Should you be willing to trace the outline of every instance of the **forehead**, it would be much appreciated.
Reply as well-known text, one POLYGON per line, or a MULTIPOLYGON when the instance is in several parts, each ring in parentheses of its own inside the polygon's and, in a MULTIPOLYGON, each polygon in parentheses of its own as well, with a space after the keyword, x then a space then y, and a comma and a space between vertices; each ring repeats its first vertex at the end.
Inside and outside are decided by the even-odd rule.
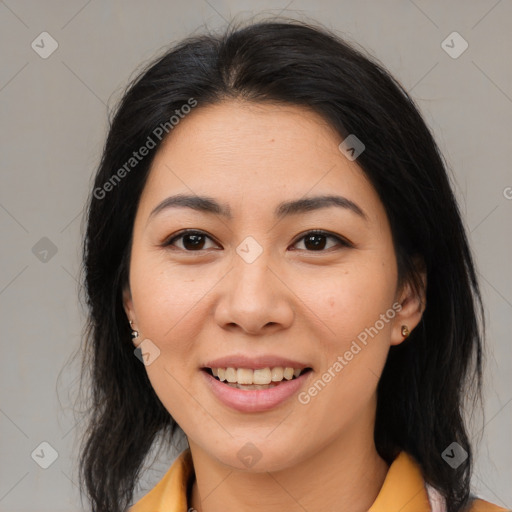
POLYGON ((298 106, 254 103, 239 101, 227 101, 203 107, 198 106, 175 126, 156 154, 144 192, 142 204, 149 202, 154 205, 172 193, 203 194, 219 197, 233 205, 233 210, 249 204, 260 211, 268 205, 269 210, 284 199, 336 192, 365 203, 380 202, 373 188, 355 161, 348 161, 338 148, 342 138, 319 114, 298 106))
POLYGON ((189 151, 192 145, 195 153, 186 156, 190 160, 205 158, 209 163, 227 166, 240 165, 239 159, 245 160, 247 166, 255 170, 277 163, 286 171, 291 166, 284 163, 299 163, 304 156, 312 157, 322 162, 322 155, 327 151, 336 149, 340 137, 323 118, 314 112, 297 106, 289 105, 250 102, 234 100, 203 107, 197 107, 175 127, 161 149, 161 153, 174 153, 174 158, 179 158, 178 153, 183 150, 189 151))

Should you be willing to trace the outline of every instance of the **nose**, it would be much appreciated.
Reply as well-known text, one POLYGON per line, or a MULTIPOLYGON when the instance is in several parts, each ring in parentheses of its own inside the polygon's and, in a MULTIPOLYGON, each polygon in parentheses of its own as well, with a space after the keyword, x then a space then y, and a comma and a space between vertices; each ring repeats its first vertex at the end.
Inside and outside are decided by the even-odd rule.
POLYGON ((249 264, 241 258, 235 257, 234 266, 224 279, 219 289, 220 296, 215 312, 215 318, 218 325, 229 330, 240 329, 247 334, 260 335, 287 328, 292 324, 294 316, 293 293, 277 269, 270 267, 264 253, 255 261, 249 264))

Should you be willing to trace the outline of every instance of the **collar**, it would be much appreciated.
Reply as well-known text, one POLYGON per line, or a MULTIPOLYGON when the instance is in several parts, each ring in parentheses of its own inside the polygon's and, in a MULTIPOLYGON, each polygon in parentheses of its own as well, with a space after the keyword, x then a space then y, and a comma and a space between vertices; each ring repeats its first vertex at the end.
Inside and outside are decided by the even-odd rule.
MULTIPOLYGON (((383 484, 376 499, 368 512, 429 512, 443 509, 437 507, 434 502, 431 507, 429 499, 432 500, 432 490, 425 484, 419 464, 408 454, 402 451, 391 464, 383 484)), ((147 494, 128 510, 130 512, 188 512, 187 497, 195 477, 190 449, 188 448, 182 451, 157 485, 147 494)), ((475 512, 481 511, 498 512, 503 509, 489 505, 493 508, 479 508, 484 502, 477 500, 476 506, 471 508, 475 512)))
POLYGON ((180 453, 163 477, 153 489, 128 510, 130 512, 188 512, 187 496, 195 476, 190 449, 188 448, 180 453))
POLYGON ((369 512, 389 512, 393 511, 408 512, 430 512, 431 508, 423 477, 419 466, 415 460, 406 452, 402 451, 391 464, 380 491, 372 506, 370 507, 369 512))

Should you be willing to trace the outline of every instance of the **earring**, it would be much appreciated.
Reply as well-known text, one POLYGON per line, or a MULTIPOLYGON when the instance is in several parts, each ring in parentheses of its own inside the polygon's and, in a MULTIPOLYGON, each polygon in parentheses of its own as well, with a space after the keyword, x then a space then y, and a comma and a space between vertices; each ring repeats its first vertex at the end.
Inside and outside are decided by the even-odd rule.
POLYGON ((401 333, 404 338, 407 338, 410 334, 410 332, 407 326, 406 325, 402 325, 401 329, 401 333))
MULTIPOLYGON (((139 332, 135 330, 132 330, 131 336, 132 334, 132 339, 134 340, 139 337, 139 332)), ((133 322, 134 321, 130 320, 130 325, 133 329, 133 322)))

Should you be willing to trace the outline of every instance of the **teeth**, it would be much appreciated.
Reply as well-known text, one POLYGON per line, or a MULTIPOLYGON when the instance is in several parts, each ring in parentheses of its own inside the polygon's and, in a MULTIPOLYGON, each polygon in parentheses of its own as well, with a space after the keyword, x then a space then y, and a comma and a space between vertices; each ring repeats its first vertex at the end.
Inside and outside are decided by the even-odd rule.
POLYGON ((227 368, 212 368, 211 370, 213 375, 219 378, 220 381, 247 386, 252 385, 265 387, 275 382, 280 382, 283 380, 290 380, 294 377, 296 378, 300 376, 302 369, 296 369, 289 367, 276 367, 272 368, 268 367, 254 370, 245 368, 237 368, 229 367, 227 368))
POLYGON ((227 368, 225 372, 225 378, 228 382, 233 383, 237 381, 237 373, 236 369, 229 367, 231 368, 227 368))
POLYGON ((252 380, 252 384, 266 385, 271 383, 271 372, 270 368, 263 368, 265 369, 260 369, 254 370, 252 380))
POLYGON ((293 368, 286 367, 284 370, 284 371, 283 375, 286 380, 291 380, 293 377, 294 372, 293 368))
POLYGON ((276 367, 272 369, 271 375, 272 377, 271 378, 273 382, 280 381, 282 381, 283 377, 284 370, 283 367, 276 367))
POLYGON ((237 378, 236 381, 240 384, 252 384, 253 376, 253 371, 249 369, 244 369, 240 368, 236 370, 237 374, 237 378))

